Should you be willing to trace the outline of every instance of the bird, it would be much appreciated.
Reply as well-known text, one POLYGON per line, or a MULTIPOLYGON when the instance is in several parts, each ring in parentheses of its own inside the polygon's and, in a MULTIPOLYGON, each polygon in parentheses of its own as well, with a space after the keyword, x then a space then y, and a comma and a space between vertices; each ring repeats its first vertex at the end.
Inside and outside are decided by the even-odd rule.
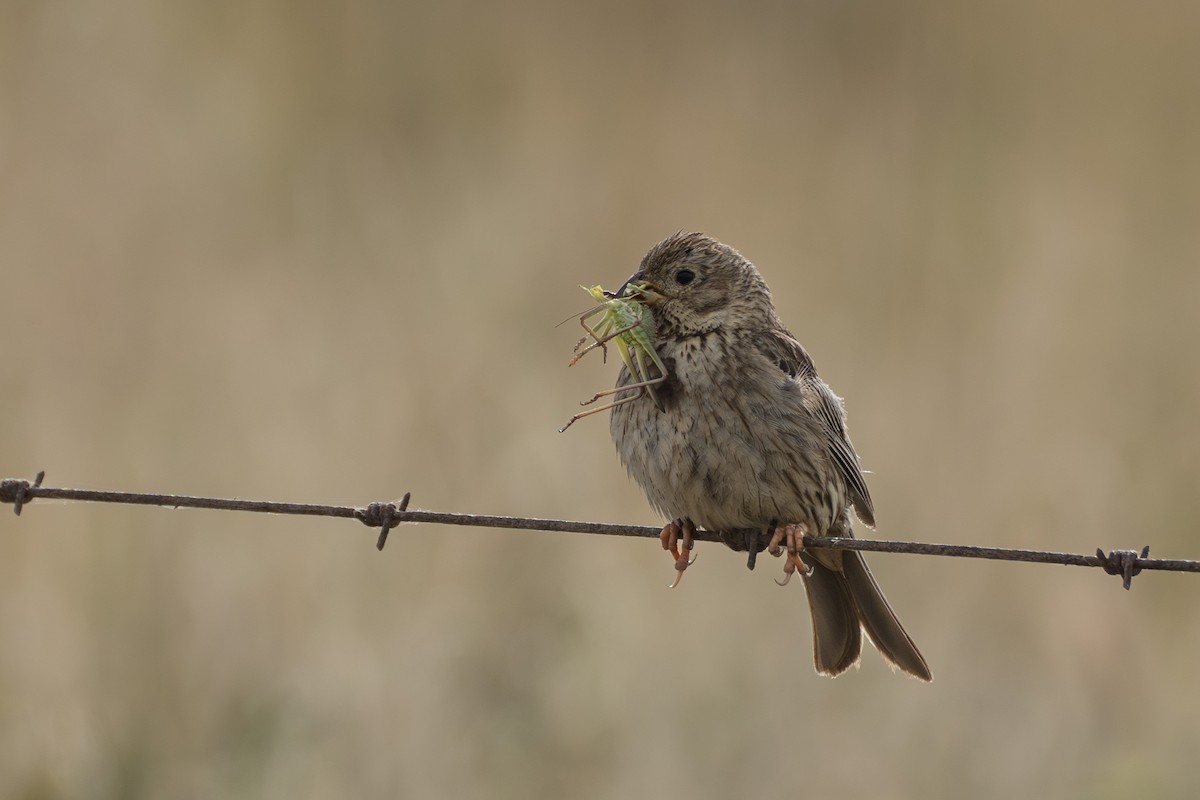
MULTIPOLYGON (((926 661, 886 600, 859 551, 803 548, 804 535, 852 537, 851 509, 864 526, 875 527, 875 511, 859 459, 848 436, 842 401, 818 375, 812 358, 778 317, 769 288, 756 267, 735 249, 701 232, 679 232, 652 246, 618 295, 642 297, 654 324, 654 347, 668 373, 656 389, 656 403, 647 397, 613 405, 609 427, 620 460, 655 509, 671 520, 662 530, 662 543, 675 561, 676 585, 687 567, 697 526, 718 533, 727 545, 755 553, 759 546, 742 532, 770 532, 769 554, 786 557, 784 583, 796 572, 801 572, 811 613, 815 669, 820 675, 837 676, 860 663, 864 634, 892 668, 925 682, 933 679, 926 661)), ((618 390, 639 380, 622 366, 616 385, 618 390)))

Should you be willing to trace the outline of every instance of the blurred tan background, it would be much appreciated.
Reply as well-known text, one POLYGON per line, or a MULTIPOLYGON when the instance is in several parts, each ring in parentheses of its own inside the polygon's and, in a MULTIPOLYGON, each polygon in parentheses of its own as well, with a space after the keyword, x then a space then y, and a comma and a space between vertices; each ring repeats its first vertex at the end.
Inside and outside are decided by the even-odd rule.
MULTIPOLYGON (((653 242, 678 229, 703 229, 742 250, 767 276, 782 314, 847 404, 885 537, 1084 552, 1149 544, 1160 557, 1199 558, 1200 384, 1200 16, 1194 3, 773 3, 168 3, 111 0, 102 3, 18 2, 0 5, 0 477, 27 477, 45 468, 49 485, 356 504, 412 493, 419 508, 660 524, 619 466, 601 418, 555 430, 617 371, 592 359, 566 369, 578 327, 554 324, 589 305, 578 284, 618 285, 653 242)), ((371 531, 347 521, 34 502, 20 519, 0 515, 0 795, 10 798, 262 797, 920 797, 1166 798, 1193 794, 1200 727, 1200 583, 1194 575, 1143 574, 1129 593, 1095 570, 879 555, 870 563, 938 676, 930 687, 891 674, 871 651, 860 670, 834 681, 814 676, 802 589, 775 587, 779 561, 746 572, 743 557, 709 544, 676 592, 669 560, 653 541, 425 526, 399 529, 382 555, 371 531)))

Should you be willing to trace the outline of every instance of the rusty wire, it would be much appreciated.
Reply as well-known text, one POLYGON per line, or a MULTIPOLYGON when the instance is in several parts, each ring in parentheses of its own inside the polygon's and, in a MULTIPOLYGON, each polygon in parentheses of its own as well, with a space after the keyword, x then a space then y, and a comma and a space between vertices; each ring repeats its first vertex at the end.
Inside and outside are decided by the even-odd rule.
MULTIPOLYGON (((297 515, 352 518, 380 531, 376 545, 382 551, 390 531, 401 523, 432 523, 449 525, 658 538, 662 528, 581 521, 456 513, 409 509, 410 492, 397 502, 372 503, 364 507, 108 491, 42 486, 44 472, 39 472, 33 482, 12 478, 0 480, 0 503, 12 503, 17 516, 32 499, 46 499, 297 515)), ((1098 548, 1095 555, 962 545, 815 536, 803 537, 805 547, 969 558, 1103 568, 1106 573, 1121 576, 1124 587, 1128 589, 1134 576, 1145 570, 1155 570, 1200 573, 1200 561, 1149 558, 1149 545, 1140 550, 1114 550, 1108 553, 1098 548)), ((752 553, 765 549, 770 537, 770 531, 740 532, 753 549, 752 553)), ((716 531, 696 530, 696 541, 726 541, 716 531)))

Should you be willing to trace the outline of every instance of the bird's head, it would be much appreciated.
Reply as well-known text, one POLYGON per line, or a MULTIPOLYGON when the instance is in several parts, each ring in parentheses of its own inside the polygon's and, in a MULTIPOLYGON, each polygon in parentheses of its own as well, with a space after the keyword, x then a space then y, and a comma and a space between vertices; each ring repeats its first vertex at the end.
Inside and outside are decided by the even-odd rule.
POLYGON ((642 261, 638 271, 625 283, 617 294, 628 297, 639 296, 650 308, 659 336, 691 336, 710 332, 718 329, 751 329, 778 325, 769 290, 754 265, 732 248, 704 234, 680 232, 667 238, 651 248, 642 261))

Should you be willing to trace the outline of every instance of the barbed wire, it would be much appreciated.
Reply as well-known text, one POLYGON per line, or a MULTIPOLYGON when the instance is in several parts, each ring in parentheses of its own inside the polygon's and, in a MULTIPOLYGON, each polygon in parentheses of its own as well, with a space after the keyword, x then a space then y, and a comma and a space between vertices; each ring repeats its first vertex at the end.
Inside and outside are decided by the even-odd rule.
MULTIPOLYGON (((12 503, 17 516, 31 500, 42 499, 234 511, 356 519, 369 527, 381 529, 375 546, 382 551, 391 530, 402 523, 430 523, 451 525, 653 538, 659 538, 662 528, 595 522, 457 513, 409 509, 410 492, 397 502, 375 502, 364 507, 221 498, 50 487, 41 485, 45 472, 39 472, 33 482, 11 478, 0 480, 0 503, 12 503)), ((1200 573, 1200 561, 1149 558, 1149 546, 1136 550, 1114 550, 1106 553, 1099 547, 1094 555, 976 546, 805 535, 802 542, 806 548, 850 550, 981 559, 1102 568, 1106 573, 1122 576, 1124 588, 1130 589, 1132 578, 1144 570, 1200 573)), ((695 541, 723 542, 738 541, 750 552, 749 566, 753 568, 755 555, 768 547, 771 531, 738 531, 721 533, 697 529, 695 541)))

